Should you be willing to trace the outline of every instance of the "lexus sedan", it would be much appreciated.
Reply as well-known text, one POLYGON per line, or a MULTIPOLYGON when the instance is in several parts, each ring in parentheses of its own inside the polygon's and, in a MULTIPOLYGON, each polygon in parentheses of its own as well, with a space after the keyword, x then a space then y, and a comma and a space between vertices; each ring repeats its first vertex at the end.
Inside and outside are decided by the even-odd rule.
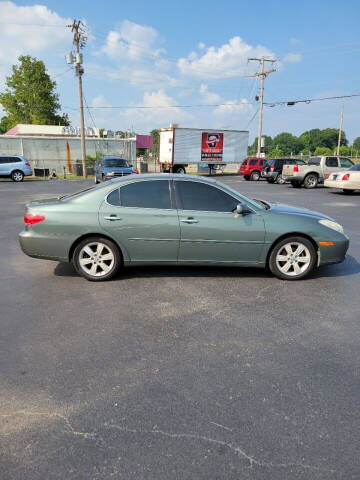
POLYGON ((343 262, 349 243, 341 225, 332 219, 321 214, 285 205, 275 204, 260 200, 252 200, 223 184, 207 178, 175 174, 148 174, 144 175, 132 175, 112 180, 71 195, 33 201, 27 205, 24 217, 25 229, 19 236, 21 248, 28 255, 32 257, 73 263, 77 272, 88 280, 95 281, 107 280, 115 276, 125 266, 158 264, 167 265, 216 265, 256 267, 269 268, 279 279, 294 280, 303 278, 318 266, 343 262))

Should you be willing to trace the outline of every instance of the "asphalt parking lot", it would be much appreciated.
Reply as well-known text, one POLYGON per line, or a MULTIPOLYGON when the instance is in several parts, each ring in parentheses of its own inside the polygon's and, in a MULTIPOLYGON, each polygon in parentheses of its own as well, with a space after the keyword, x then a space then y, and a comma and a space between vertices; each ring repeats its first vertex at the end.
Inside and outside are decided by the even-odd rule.
POLYGON ((24 204, 34 198, 76 191, 84 187, 84 182, 59 181, 0 182, 0 231, 1 253, 0 276, 0 476, 1 480, 104 479, 168 480, 173 479, 277 479, 359 479, 360 470, 360 193, 349 196, 323 188, 308 190, 257 182, 248 182, 229 176, 222 181, 250 197, 307 207, 328 214, 343 224, 351 242, 347 260, 342 264, 320 268, 308 279, 298 282, 282 282, 264 271, 252 269, 151 267, 129 269, 113 281, 101 284, 91 283, 77 276, 70 265, 27 258, 20 250, 16 237, 23 226, 24 204))

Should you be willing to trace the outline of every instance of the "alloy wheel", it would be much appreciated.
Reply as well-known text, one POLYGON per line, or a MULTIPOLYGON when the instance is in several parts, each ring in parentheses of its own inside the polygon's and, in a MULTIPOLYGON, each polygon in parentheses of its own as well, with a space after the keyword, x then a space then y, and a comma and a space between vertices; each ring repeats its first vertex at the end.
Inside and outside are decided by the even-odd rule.
POLYGON ((114 265, 115 259, 114 253, 109 246, 103 243, 99 242, 92 242, 85 245, 80 251, 78 260, 79 266, 87 275, 95 277, 101 277, 106 275, 110 272, 114 265))
POLYGON ((19 182, 23 180, 23 174, 20 172, 15 172, 12 174, 12 178, 15 182, 19 182))
POLYGON ((287 276, 295 277, 302 274, 306 272, 310 265, 311 261, 311 255, 309 250, 304 244, 297 242, 291 242, 285 244, 281 246, 276 255, 276 264, 281 273, 287 276))

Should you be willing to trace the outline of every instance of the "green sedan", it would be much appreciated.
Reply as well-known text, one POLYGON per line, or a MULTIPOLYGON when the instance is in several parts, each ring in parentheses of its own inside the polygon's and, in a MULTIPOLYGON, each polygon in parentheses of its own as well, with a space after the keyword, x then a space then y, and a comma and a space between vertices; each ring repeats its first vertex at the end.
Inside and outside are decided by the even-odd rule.
POLYGON ((157 264, 168 265, 216 265, 258 267, 268 267, 279 279, 294 280, 305 278, 315 267, 342 262, 345 258, 349 243, 341 225, 325 215, 307 210, 248 198, 223 184, 207 178, 173 174, 148 174, 122 177, 71 195, 34 201, 27 205, 24 217, 25 229, 19 236, 22 251, 31 257, 73 263, 77 272, 88 280, 95 281, 107 280, 115 276, 121 268, 128 266, 157 264))

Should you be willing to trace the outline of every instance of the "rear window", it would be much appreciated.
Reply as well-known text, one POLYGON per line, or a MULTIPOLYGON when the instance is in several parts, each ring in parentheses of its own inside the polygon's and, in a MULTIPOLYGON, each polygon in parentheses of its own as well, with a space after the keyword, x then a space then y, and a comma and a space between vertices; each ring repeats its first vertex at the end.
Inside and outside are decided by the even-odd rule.
POLYGON ((309 160, 308 165, 313 165, 318 166, 320 165, 321 157, 311 157, 309 160))

